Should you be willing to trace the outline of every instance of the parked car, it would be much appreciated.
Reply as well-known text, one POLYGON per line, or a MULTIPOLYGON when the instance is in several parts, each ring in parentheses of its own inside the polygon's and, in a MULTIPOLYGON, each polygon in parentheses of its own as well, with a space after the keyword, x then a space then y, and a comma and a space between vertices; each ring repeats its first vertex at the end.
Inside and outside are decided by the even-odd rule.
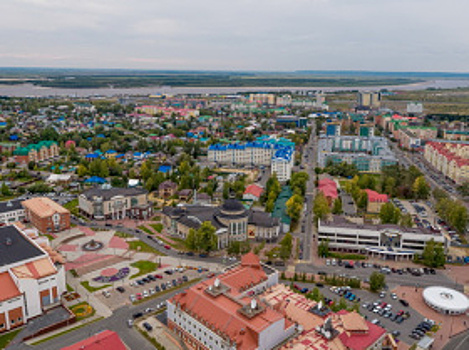
POLYGON ((153 330, 153 328, 148 322, 144 322, 143 325, 144 328, 149 332, 153 330))
POLYGON ((124 287, 120 286, 115 289, 120 293, 124 293, 125 291, 124 287))

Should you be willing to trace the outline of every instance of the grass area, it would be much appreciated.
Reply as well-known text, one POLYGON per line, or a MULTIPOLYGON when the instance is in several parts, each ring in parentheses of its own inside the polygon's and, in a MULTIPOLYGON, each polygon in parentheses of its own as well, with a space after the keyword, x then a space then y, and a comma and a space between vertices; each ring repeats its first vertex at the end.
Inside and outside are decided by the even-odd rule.
POLYGON ((133 303, 133 305, 138 305, 149 300, 153 299, 171 292, 175 289, 182 289, 185 287, 189 286, 202 280, 202 278, 198 278, 185 282, 177 286, 177 288, 169 288, 165 290, 158 293, 156 293, 146 298, 144 298, 133 303))
POLYGON ((328 258, 333 258, 345 260, 365 260, 368 258, 364 255, 358 254, 342 253, 330 252, 328 254, 328 258))
POLYGON ((150 235, 154 235, 154 232, 145 226, 141 225, 142 226, 138 226, 138 230, 139 229, 150 235))
POLYGON ((149 261, 140 260, 131 264, 131 266, 139 269, 139 272, 129 277, 131 278, 135 278, 140 276, 149 274, 150 273, 155 271, 159 267, 158 264, 153 262, 149 261))
POLYGON ((78 198, 72 200, 71 201, 64 204, 63 206, 64 208, 69 210, 73 215, 79 215, 79 212, 78 207, 79 203, 78 198))
POLYGON ((180 238, 172 237, 171 238, 173 242, 171 242, 164 238, 165 237, 158 236, 158 238, 166 244, 177 250, 181 250, 186 251, 187 249, 184 240, 180 238))
POLYGON ((161 216, 156 216, 152 218, 153 221, 157 221, 157 222, 161 221, 161 216))
POLYGON ((132 235, 124 232, 118 231, 116 231, 114 235, 114 236, 122 238, 131 238, 135 236, 132 235))
POLYGON ((155 224, 149 224, 153 229, 159 233, 161 233, 163 229, 163 224, 159 223, 155 224))
POLYGON ((0 335, 0 349, 5 349, 10 342, 14 339, 21 330, 22 329, 17 329, 4 334, 0 335))
POLYGON ((100 290, 110 287, 112 286, 109 284, 103 285, 99 287, 93 287, 89 285, 89 281, 84 281, 79 283, 90 292, 94 292, 100 290))
POLYGON ((42 236, 47 237, 48 240, 51 241, 55 239, 52 235, 48 234, 45 234, 42 236))
POLYGON ((129 249, 132 250, 140 252, 152 253, 156 255, 159 255, 164 256, 165 254, 152 247, 145 243, 140 241, 130 241, 129 243, 128 241, 129 247, 129 249))
POLYGON ((91 321, 66 330, 48 337, 40 340, 30 344, 34 346, 41 344, 46 342, 69 333, 81 328, 88 326, 103 319, 104 319, 104 317, 100 317, 96 319, 91 321))
POLYGON ((77 322, 78 321, 91 317, 95 314, 95 309, 88 304, 87 302, 82 302, 80 303, 79 303, 69 307, 70 310, 75 314, 76 318, 77 322))
POLYGON ((66 287, 67 291, 69 292, 73 292, 74 290, 67 282, 66 287))

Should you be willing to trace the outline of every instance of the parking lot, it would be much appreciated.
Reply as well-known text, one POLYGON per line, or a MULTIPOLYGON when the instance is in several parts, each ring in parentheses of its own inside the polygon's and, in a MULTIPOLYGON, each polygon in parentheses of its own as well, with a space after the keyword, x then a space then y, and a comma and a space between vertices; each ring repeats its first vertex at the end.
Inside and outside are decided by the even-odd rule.
MULTIPOLYGON (((391 296, 392 291, 387 291, 383 297, 378 294, 364 290, 356 289, 349 289, 356 296, 354 302, 346 300, 347 304, 351 306, 356 304, 360 305, 360 311, 361 315, 371 322, 375 323, 376 321, 389 332, 399 332, 396 338, 408 344, 412 344, 417 341, 409 336, 414 328, 416 328, 425 318, 410 306, 405 307, 399 300, 399 298, 393 299, 391 296), (385 313, 378 313, 379 309, 375 312, 376 307, 368 309, 369 305, 373 305, 373 302, 382 309, 388 308, 389 312, 384 318, 385 313), (397 321, 399 318, 394 315, 401 313, 401 310, 403 314, 408 313, 408 318, 402 317, 402 321, 397 321)), ((337 292, 333 291, 334 288, 327 285, 318 289, 324 297, 332 300, 337 303, 341 297, 337 292)), ((297 282, 297 285, 307 288, 310 290, 316 287, 316 284, 297 282)))
POLYGON ((113 310, 123 306, 128 305, 141 300, 149 298, 171 289, 177 288, 182 284, 198 278, 204 277, 211 273, 207 269, 189 268, 166 267, 153 272, 152 273, 132 280, 128 283, 116 284, 111 288, 96 292, 98 299, 113 310))

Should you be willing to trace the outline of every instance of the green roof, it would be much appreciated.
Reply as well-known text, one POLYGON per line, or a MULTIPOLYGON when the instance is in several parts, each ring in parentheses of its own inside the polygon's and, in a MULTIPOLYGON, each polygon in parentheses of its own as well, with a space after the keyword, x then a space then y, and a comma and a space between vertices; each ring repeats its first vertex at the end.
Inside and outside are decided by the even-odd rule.
POLYGON ((291 190, 290 186, 284 186, 275 203, 274 209, 272 213, 272 217, 274 217, 279 218, 279 219, 282 223, 290 225, 291 221, 291 218, 287 215, 286 210, 286 203, 290 198, 293 194, 292 190, 291 190))

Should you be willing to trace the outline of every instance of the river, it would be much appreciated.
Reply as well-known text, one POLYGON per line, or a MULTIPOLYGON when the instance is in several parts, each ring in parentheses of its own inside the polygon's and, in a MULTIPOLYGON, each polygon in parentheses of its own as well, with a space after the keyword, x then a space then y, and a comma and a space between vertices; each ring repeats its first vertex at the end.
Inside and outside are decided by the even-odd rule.
POLYGON ((0 84, 0 96, 19 97, 79 97, 102 96, 110 97, 113 96, 143 96, 164 93, 173 95, 178 94, 234 94, 240 92, 269 91, 273 92, 278 91, 292 91, 317 90, 325 92, 329 92, 349 90, 357 90, 376 91, 381 89, 396 90, 421 90, 429 88, 448 89, 469 87, 469 79, 443 79, 439 80, 430 80, 413 84, 384 86, 330 87, 168 87, 163 86, 132 88, 107 88, 77 89, 49 88, 37 86, 31 84, 5 85, 0 84))

